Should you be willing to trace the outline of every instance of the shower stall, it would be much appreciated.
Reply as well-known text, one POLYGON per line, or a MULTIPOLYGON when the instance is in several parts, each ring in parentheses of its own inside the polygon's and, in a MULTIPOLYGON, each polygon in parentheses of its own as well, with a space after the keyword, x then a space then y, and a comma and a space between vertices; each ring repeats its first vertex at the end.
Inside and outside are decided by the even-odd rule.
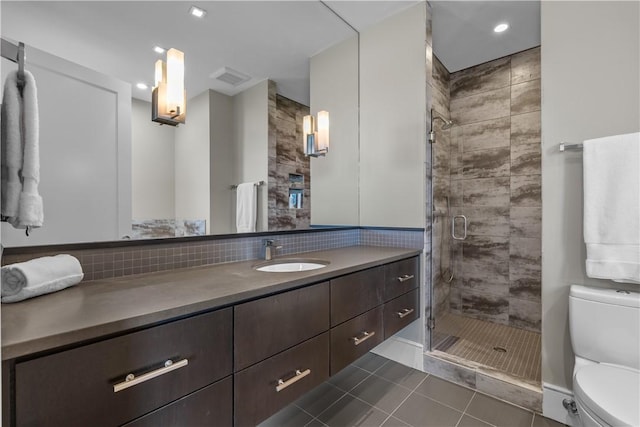
POLYGON ((428 139, 431 152, 432 211, 431 218, 431 274, 429 320, 430 355, 456 364, 494 374, 500 378, 540 388, 541 269, 540 236, 541 222, 540 152, 540 47, 452 73, 433 55, 431 130, 428 139))

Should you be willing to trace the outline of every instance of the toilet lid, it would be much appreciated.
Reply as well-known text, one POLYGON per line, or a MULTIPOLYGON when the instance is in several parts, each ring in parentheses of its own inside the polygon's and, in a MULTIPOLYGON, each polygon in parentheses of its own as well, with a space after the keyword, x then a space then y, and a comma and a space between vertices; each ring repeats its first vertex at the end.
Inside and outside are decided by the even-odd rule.
POLYGON ((583 402, 596 415, 611 426, 640 426, 640 372, 633 370, 609 365, 600 364, 586 366, 578 370, 574 379, 574 391, 576 398, 583 402))

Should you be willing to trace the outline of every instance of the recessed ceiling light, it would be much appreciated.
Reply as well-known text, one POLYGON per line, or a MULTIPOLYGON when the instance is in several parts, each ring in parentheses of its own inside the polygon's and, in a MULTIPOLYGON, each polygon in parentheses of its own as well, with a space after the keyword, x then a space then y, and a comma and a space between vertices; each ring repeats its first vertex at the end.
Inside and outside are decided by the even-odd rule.
POLYGON ((499 33, 506 31, 509 27, 510 26, 506 23, 500 23, 502 24, 498 24, 494 29, 494 32, 499 33))
POLYGON ((160 54, 166 53, 164 52, 167 51, 163 48, 159 46, 154 46, 153 50, 157 53, 160 54))
POLYGON ((194 16, 198 18, 201 18, 205 16, 207 12, 205 10, 195 6, 191 6, 190 10, 189 8, 189 13, 194 16))
POLYGON ((145 90, 149 88, 148 87, 145 83, 140 82, 136 84, 136 87, 141 90, 145 90))

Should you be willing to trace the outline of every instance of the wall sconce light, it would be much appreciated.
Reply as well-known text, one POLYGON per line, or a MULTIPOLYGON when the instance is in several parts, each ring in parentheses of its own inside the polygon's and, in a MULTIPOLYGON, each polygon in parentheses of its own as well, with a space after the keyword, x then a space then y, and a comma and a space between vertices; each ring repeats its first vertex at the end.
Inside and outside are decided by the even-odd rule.
POLYGON ((303 121, 303 141, 305 156, 317 157, 326 155, 328 153, 329 145, 329 113, 326 111, 319 111, 317 115, 317 119, 311 115, 304 116, 303 121))
POLYGON ((186 113, 186 92, 184 88, 184 53, 174 48, 167 50, 167 61, 158 60, 155 65, 155 84, 152 94, 152 121, 164 124, 175 126, 185 123, 186 113))

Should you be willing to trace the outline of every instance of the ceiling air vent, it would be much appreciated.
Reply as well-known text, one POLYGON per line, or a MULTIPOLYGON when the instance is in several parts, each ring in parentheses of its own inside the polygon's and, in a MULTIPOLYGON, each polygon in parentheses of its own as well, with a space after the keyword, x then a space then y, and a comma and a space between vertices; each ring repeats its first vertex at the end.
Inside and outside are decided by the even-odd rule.
POLYGON ((210 75, 211 78, 215 79, 233 86, 238 86, 241 84, 250 80, 252 77, 243 73, 228 67, 223 67, 210 75))

